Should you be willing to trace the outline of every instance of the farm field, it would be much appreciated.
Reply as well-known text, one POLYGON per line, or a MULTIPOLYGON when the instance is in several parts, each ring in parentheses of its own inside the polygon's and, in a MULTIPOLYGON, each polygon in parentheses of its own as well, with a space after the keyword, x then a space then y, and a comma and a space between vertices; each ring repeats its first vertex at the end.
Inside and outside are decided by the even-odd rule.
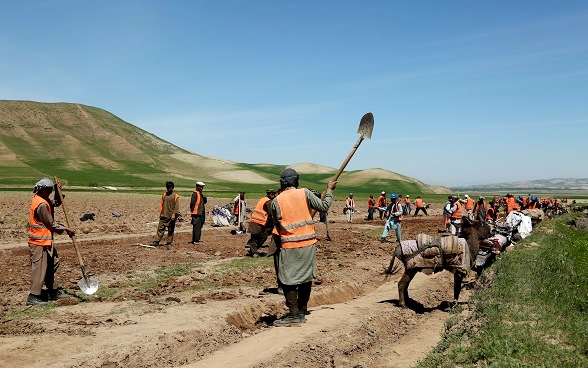
MULTIPOLYGON (((30 270, 25 231, 30 192, 2 192, 0 250, 4 260, 0 268, 0 361, 15 367, 105 367, 238 366, 242 367, 307 366, 338 366, 403 367, 412 366, 436 345, 442 334, 452 298, 452 275, 444 272, 432 276, 418 275, 411 285, 411 297, 417 302, 413 311, 397 308, 397 274, 386 282, 381 271, 389 259, 394 244, 379 242, 384 220, 364 221, 365 213, 356 213, 353 224, 347 224, 342 213, 343 201, 335 202, 329 214, 330 242, 325 239, 326 231, 323 224, 318 224, 318 277, 313 286, 308 322, 300 328, 275 328, 270 324, 285 313, 284 298, 277 293, 272 257, 245 258, 248 235, 229 233, 237 227, 211 227, 212 219, 208 215, 203 232, 203 244, 196 246, 187 243, 192 235, 189 221, 177 224, 174 246, 151 248, 132 245, 150 243, 156 230, 159 195, 103 192, 82 193, 65 191, 70 219, 74 220, 78 243, 88 271, 94 273, 101 283, 97 296, 84 296, 75 284, 81 275, 71 240, 66 236, 56 236, 60 265, 57 277, 62 286, 77 297, 38 307, 24 306, 29 286, 30 270), (37 355, 37 346, 49 340, 56 342, 56 347, 37 355), (95 213, 95 221, 78 221, 86 213, 95 213), (115 218, 112 212, 123 213, 115 218)), ((419 232, 435 234, 442 224, 440 206, 433 206, 429 217, 407 218, 403 226, 403 238, 413 238, 419 232)), ((209 214, 214 204, 225 205, 230 199, 210 198, 207 208, 209 214)), ((57 208, 56 219, 65 223, 62 208, 57 208)), ((464 290, 460 302, 466 302, 470 291, 464 290)), ((257 199, 248 199, 249 208, 257 199)))

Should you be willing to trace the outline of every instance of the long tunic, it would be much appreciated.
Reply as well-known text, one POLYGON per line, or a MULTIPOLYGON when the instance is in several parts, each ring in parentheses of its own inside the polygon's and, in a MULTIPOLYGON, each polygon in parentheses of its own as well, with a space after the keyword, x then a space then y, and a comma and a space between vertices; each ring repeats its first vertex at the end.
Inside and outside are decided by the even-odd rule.
MULTIPOLYGON (((278 277, 281 282, 286 285, 299 285, 303 283, 309 282, 316 278, 316 244, 298 248, 293 248, 281 249, 279 253, 279 260, 278 277)), ((328 188, 323 199, 318 197, 308 189, 305 188, 306 204, 310 212, 313 209, 320 212, 327 212, 333 200, 332 191, 328 188)), ((279 226, 282 216, 275 198, 270 205, 275 226, 279 226)))

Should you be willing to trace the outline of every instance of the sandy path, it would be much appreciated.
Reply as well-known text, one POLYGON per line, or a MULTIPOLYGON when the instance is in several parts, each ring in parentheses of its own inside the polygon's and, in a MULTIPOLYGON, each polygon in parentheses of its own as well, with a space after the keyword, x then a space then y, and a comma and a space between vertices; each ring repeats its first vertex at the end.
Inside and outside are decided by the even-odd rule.
MULTIPOLYGON (((282 355, 284 351, 316 339, 317 335, 324 340, 329 340, 328 335, 349 335, 351 330, 357 328, 348 324, 350 317, 361 323, 380 312, 384 308, 398 308, 394 306, 382 304, 395 292, 397 283, 385 283, 371 293, 345 303, 336 304, 328 307, 311 308, 312 313, 307 319, 307 323, 299 327, 281 328, 273 328, 245 339, 238 343, 217 351, 208 357, 195 363, 183 366, 192 368, 205 367, 253 367, 266 362, 270 362, 274 357, 282 355)), ((420 327, 414 330, 409 334, 390 344, 383 342, 385 347, 382 354, 369 366, 396 367, 410 367, 427 354, 438 342, 443 331, 446 313, 439 311, 433 311, 422 316, 419 323, 420 327)), ((433 280, 419 273, 411 285, 412 290, 424 287, 433 280)))

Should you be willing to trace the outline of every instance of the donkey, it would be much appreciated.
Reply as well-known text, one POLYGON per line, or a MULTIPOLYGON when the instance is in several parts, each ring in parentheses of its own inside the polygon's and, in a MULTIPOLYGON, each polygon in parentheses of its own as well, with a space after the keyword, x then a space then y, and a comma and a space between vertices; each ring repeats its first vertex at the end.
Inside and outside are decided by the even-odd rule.
MULTIPOLYGON (((408 286, 418 271, 429 275, 446 269, 454 274, 454 299, 458 300, 461 289, 462 279, 467 275, 469 268, 465 269, 461 266, 463 259, 459 255, 459 262, 456 262, 455 254, 451 263, 447 259, 443 259, 445 256, 441 251, 440 256, 440 264, 432 264, 424 266, 420 266, 414 262, 414 258, 420 255, 425 249, 418 250, 411 254, 404 254, 401 245, 398 245, 394 252, 389 267, 384 271, 388 276, 394 274, 399 270, 400 266, 395 264, 396 258, 400 260, 404 267, 404 273, 398 283, 399 301, 398 305, 403 308, 406 308, 406 303, 409 299, 408 292, 408 286)), ((480 241, 491 237, 492 235, 490 226, 486 223, 481 221, 470 221, 465 215, 462 219, 461 233, 460 237, 466 241, 469 255, 469 260, 465 260, 464 264, 474 265, 479 249, 480 241)))

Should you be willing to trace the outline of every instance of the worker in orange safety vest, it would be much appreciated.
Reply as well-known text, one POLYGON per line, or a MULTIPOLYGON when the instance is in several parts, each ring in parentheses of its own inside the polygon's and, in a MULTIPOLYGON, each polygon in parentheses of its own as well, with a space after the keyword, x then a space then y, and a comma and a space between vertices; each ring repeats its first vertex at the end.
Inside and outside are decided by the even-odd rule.
POLYGON ((316 235, 311 211, 327 212, 333 200, 332 193, 336 186, 336 181, 329 181, 325 194, 322 199, 306 188, 299 188, 299 175, 293 168, 286 168, 280 175, 280 181, 281 193, 271 202, 271 210, 274 223, 273 239, 278 249, 278 278, 283 290, 287 307, 289 312, 285 317, 274 321, 273 325, 279 327, 298 326, 306 321, 305 315, 309 313, 307 305, 310 298, 312 282, 316 277, 316 235))

